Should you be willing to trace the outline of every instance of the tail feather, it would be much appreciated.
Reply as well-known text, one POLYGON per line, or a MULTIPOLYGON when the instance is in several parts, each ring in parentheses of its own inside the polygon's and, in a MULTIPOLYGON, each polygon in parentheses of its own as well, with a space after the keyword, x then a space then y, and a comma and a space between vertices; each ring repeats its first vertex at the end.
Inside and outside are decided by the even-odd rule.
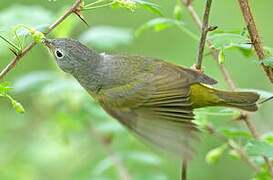
POLYGON ((212 88, 209 87, 203 84, 195 84, 191 86, 191 99, 193 108, 197 108, 209 106, 221 106, 228 107, 237 108, 248 111, 256 111, 258 110, 257 101, 259 99, 260 95, 254 92, 239 92, 225 91, 212 88))
POLYGON ((214 90, 214 94, 218 96, 223 101, 218 104, 222 106, 223 106, 239 108, 240 109, 248 111, 257 111, 258 109, 258 107, 256 103, 257 101, 260 97, 260 95, 254 92, 232 92, 226 91, 214 90))

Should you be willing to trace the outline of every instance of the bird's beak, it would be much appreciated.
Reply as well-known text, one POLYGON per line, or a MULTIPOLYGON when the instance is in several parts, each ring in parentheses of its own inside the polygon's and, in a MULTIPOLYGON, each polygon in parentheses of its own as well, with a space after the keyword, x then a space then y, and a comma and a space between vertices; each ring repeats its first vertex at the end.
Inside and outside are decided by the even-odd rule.
POLYGON ((43 41, 46 46, 50 49, 52 48, 52 40, 45 38, 44 37, 43 41))

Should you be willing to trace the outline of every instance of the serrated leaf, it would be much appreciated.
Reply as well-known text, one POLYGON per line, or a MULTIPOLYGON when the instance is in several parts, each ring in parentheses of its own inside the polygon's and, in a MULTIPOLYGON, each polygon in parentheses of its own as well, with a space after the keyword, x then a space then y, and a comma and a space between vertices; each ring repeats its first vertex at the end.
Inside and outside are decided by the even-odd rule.
POLYGON ((246 152, 250 155, 258 155, 265 156, 271 158, 273 158, 273 145, 271 145, 268 143, 264 141, 250 140, 249 141, 249 142, 246 147, 246 152))
POLYGON ((165 18, 155 18, 157 19, 153 19, 149 21, 144 24, 139 28, 136 30, 135 35, 137 36, 141 34, 144 30, 151 28, 153 28, 155 32, 161 31, 169 27, 171 27, 176 25, 180 25, 183 24, 179 21, 171 19, 165 18))
POLYGON ((250 40, 250 39, 244 36, 238 34, 230 33, 217 33, 217 34, 210 35, 208 39, 211 40, 215 48, 224 48, 230 46, 241 44, 245 44, 251 41, 250 40))
POLYGON ((93 47, 103 50, 107 50, 116 48, 117 46, 124 45, 129 45, 133 40, 133 32, 131 29, 127 28, 120 28, 108 26, 97 26, 86 31, 78 38, 83 42, 92 44, 93 47))
POLYGON ((266 66, 273 66, 273 57, 267 57, 266 59, 254 61, 257 62, 255 63, 262 64, 262 63, 266 66))
POLYGON ((144 1, 140 0, 131 0, 136 3, 136 5, 148 10, 149 10, 154 13, 158 15, 163 16, 163 15, 160 10, 159 7, 160 6, 154 3, 144 1))

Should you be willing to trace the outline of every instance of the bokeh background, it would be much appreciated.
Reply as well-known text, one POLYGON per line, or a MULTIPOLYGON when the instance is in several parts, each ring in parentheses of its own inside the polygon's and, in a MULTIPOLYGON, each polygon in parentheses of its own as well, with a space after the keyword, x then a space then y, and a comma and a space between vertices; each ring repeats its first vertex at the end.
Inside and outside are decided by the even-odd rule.
MULTIPOLYGON (((121 159, 131 175, 138 180, 168 180, 179 179, 180 173, 180 162, 173 158, 149 148, 133 136, 116 121, 104 113, 93 99, 69 76, 60 71, 45 47, 38 45, 29 52, 22 60, 5 78, 15 89, 9 93, 25 107, 25 114, 20 114, 15 111, 7 99, 0 98, 0 179, 7 180, 58 179, 85 180, 89 179, 96 180, 120 179, 116 167, 105 149, 91 131, 93 129, 109 141, 109 145, 121 159)), ((47 37, 70 37, 81 40, 100 52, 119 54, 134 54, 150 56, 162 59, 189 67, 193 64, 197 53, 198 42, 193 39, 175 27, 158 32, 151 30, 145 31, 137 37, 132 36, 135 30, 149 20, 158 16, 146 10, 138 9, 133 13, 123 9, 104 8, 93 11, 84 12, 84 16, 91 27, 86 26, 74 15, 70 17, 47 37)), ((30 26, 43 28, 55 21, 74 1, 70 0, 43 1, 31 0, 0 0, 0 26, 1 34, 12 38, 11 31, 12 27, 17 24, 26 24, 30 26)), ((197 155, 189 165, 188 180, 208 179, 237 180, 251 179, 254 172, 245 162, 237 160, 226 155, 222 157, 217 163, 209 165, 205 160, 206 153, 211 149, 220 145, 222 141, 217 137, 204 133, 200 144, 196 145, 197 155)), ((258 89, 272 92, 273 88, 258 64, 254 63, 255 55, 247 58, 238 51, 234 50, 225 51, 226 57, 225 64, 238 88, 258 89)), ((214 0, 210 18, 210 24, 217 25, 220 30, 231 31, 242 30, 244 23, 237 1, 214 0)), ((273 47, 272 24, 272 13, 273 1, 250 1, 253 12, 265 46, 273 47)), ((272 115, 273 101, 263 104, 257 113, 252 113, 254 121, 260 134, 273 129, 272 115)), ((215 87, 228 89, 223 77, 214 60, 209 56, 205 56, 204 63, 205 72, 219 81, 215 87)), ((219 127, 231 126, 245 129, 244 124, 240 122, 230 122, 230 116, 217 116, 208 119, 219 127)), ((13 57, 5 41, 0 41, 0 63, 1 71, 13 57)), ((172 17, 174 7, 178 2, 174 0, 154 1, 159 5, 165 17, 172 17)), ((182 20, 187 28, 199 36, 198 30, 185 8, 182 7, 182 20)), ((193 5, 198 13, 202 14, 205 1, 195 0, 193 5)), ((32 38, 23 38, 24 45, 30 42, 32 38)))

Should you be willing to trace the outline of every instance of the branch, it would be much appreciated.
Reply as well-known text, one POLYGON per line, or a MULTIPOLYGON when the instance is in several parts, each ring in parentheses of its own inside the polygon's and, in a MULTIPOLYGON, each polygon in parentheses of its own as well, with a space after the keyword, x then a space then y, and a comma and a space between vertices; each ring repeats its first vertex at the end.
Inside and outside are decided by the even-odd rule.
MULTIPOLYGON (((19 60, 29 52, 36 44, 36 42, 34 42, 27 47, 11 61, 4 69, 0 74, 0 80, 4 78, 4 77, 11 69, 15 67, 15 66, 19 60)), ((69 16, 73 13, 77 11, 79 6, 82 1, 83 0, 76 0, 76 1, 68 11, 53 24, 52 24, 44 34, 46 35, 48 34, 57 26, 69 16)))
MULTIPOLYGON (((268 57, 264 50, 262 41, 259 35, 250 7, 248 3, 248 0, 238 0, 245 22, 247 26, 248 30, 251 39, 252 45, 253 43, 254 48, 259 60, 262 60, 268 57)), ((272 84, 273 82, 273 67, 267 66, 266 66, 263 64, 261 64, 261 65, 272 84)))
POLYGON ((212 0, 207 0, 206 5, 205 11, 204 13, 202 27, 200 41, 198 53, 196 61, 195 67, 197 70, 201 70, 202 61, 203 57, 204 48, 205 46, 207 34, 209 30, 208 25, 209 15, 211 7, 212 0))
POLYGON ((237 146, 235 146, 230 143, 229 144, 229 139, 227 138, 223 135, 217 131, 212 127, 208 125, 205 126, 205 127, 210 134, 213 134, 217 136, 222 139, 228 143, 229 147, 236 151, 238 153, 242 159, 243 160, 250 166, 256 170, 257 172, 261 172, 262 170, 262 169, 249 159, 249 158, 246 153, 242 149, 237 146))
MULTIPOLYGON (((242 3, 241 9, 243 6, 244 12, 248 14, 248 18, 250 17, 252 18, 247 20, 248 27, 249 26, 254 24, 254 29, 253 26, 251 28, 252 34, 253 36, 253 30, 255 31, 254 35, 256 36, 251 37, 251 39, 253 38, 252 42, 253 44, 258 57, 264 59, 262 56, 265 55, 261 41, 257 32, 256 28, 247 0, 237 0, 239 1, 237 2, 242 3), (244 9, 245 6, 246 8, 246 3, 248 8, 244 9), (257 41, 257 37, 258 39, 258 44, 257 41)), ((259 135, 248 113, 242 112, 241 113, 242 118, 251 132, 254 138, 258 140, 260 139, 259 135)), ((202 29, 202 25, 200 19, 191 4, 190 0, 181 0, 181 1, 186 7, 189 12, 193 18, 194 21, 200 30, 202 29)), ((217 63, 222 72, 224 76, 226 81, 231 89, 231 90, 235 91, 235 86, 233 81, 227 70, 224 66, 224 65, 217 63)), ((273 170, 272 165, 270 161, 267 157, 263 157, 266 163, 269 170, 271 176, 273 177, 273 170)), ((216 50, 212 50, 210 51, 212 55, 217 62, 218 53, 216 50)), ((212 45, 211 41, 207 40, 207 42, 208 46, 212 45)))
MULTIPOLYGON (((238 0, 245 22, 247 26, 248 30, 251 39, 252 45, 253 43, 254 48, 259 60, 262 60, 266 58, 267 56, 264 50, 262 42, 257 29, 256 26, 251 10, 249 5, 248 0, 238 0)), ((251 131, 255 139, 259 140, 260 138, 249 116, 248 115, 246 119, 245 117, 245 121, 247 125, 251 131)), ((272 84, 273 82, 273 68, 269 66, 265 66, 264 64, 261 64, 267 76, 271 82, 272 84)), ((273 179, 273 169, 271 161, 266 157, 264 157, 264 159, 266 163, 271 176, 273 179)))
MULTIPOLYGON (((217 63, 217 64, 221 71, 225 79, 225 80, 229 86, 231 90, 235 91, 235 85, 229 73, 223 64, 219 64, 218 61, 218 54, 217 50, 210 50, 210 54, 212 54, 212 55, 217 63)), ((188 11, 191 15, 194 21, 199 29, 200 30, 202 30, 202 24, 199 17, 198 16, 196 12, 192 6, 190 0, 181 0, 181 1, 186 7, 188 11)), ((207 40, 207 45, 210 46, 212 45, 212 42, 209 40, 207 40)))
POLYGON ((184 158, 182 165, 181 178, 181 180, 187 180, 187 162, 184 158))
POLYGON ((111 147, 108 140, 107 142, 104 137, 99 134, 91 125, 88 125, 90 131, 92 136, 93 137, 101 144, 109 156, 111 158, 117 169, 121 179, 124 180, 133 180, 133 179, 126 168, 122 162, 120 158, 111 147))

